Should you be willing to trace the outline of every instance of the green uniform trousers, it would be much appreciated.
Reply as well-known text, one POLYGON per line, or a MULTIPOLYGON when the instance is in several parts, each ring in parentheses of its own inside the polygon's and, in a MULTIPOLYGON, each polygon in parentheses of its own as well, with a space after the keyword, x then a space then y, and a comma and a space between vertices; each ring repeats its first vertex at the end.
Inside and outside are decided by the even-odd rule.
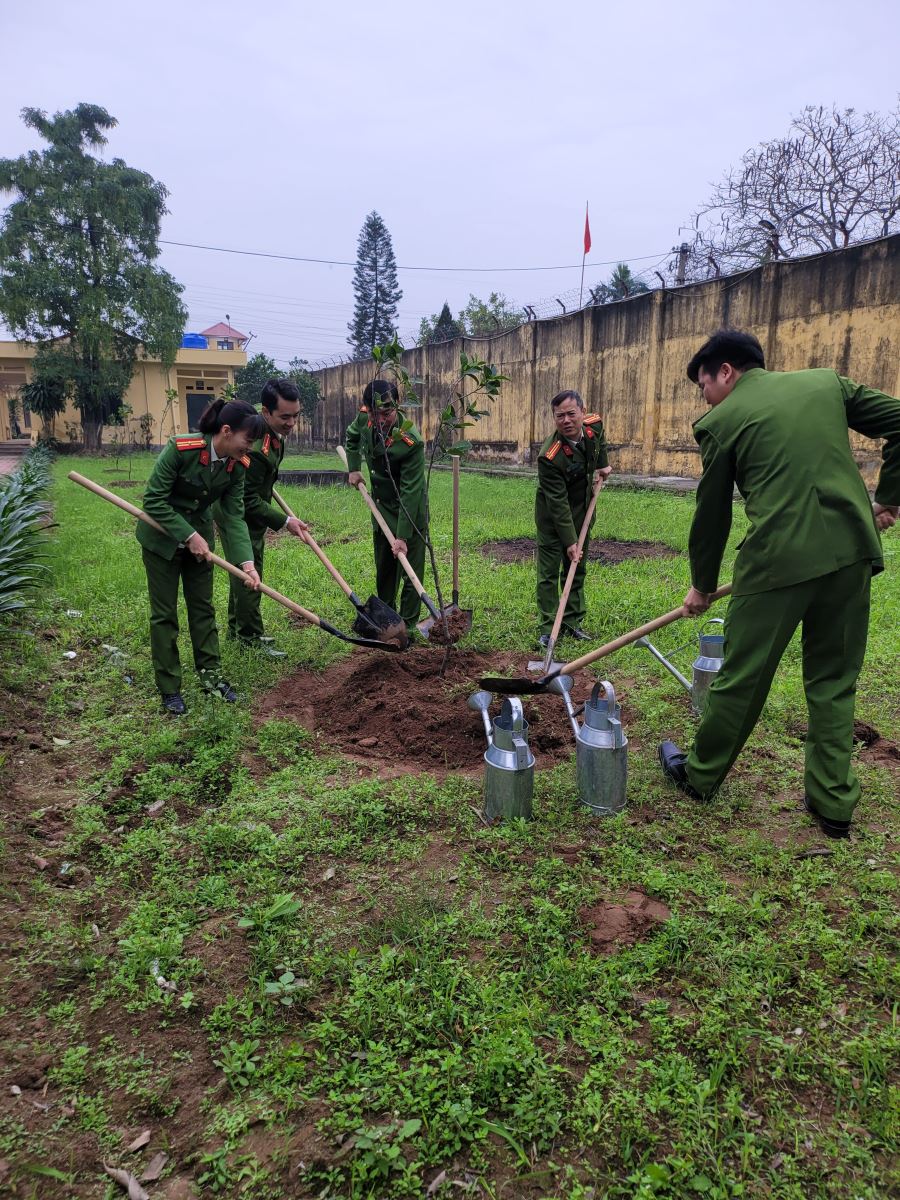
MULTIPOLYGON (((403 583, 400 600, 399 614, 408 627, 414 626, 419 619, 421 608, 419 595, 392 551, 391 545, 373 519, 373 538, 376 579, 376 590, 379 600, 396 609, 398 586, 402 577, 403 583)), ((424 573, 426 547, 423 539, 414 535, 408 542, 407 560, 421 581, 424 573)), ((390 510, 382 500, 378 506, 390 528, 396 529, 399 512, 390 510)))
MULTIPOLYGON (((552 539, 543 540, 538 530, 537 547, 537 583, 536 594, 541 634, 550 634, 555 620, 561 594, 570 565, 565 549, 554 534, 552 539)), ((576 569, 563 617, 563 628, 581 628, 586 616, 584 589, 589 541, 586 540, 581 560, 576 569)))
POLYGON ((725 623, 724 665, 711 688, 694 744, 687 759, 687 780, 703 796, 716 792, 757 722, 781 658, 798 625, 802 624, 803 677, 808 711, 808 729, 805 754, 805 793, 824 817, 850 821, 861 791, 851 764, 856 683, 864 658, 867 638, 872 568, 868 560, 801 583, 731 599, 725 623))
POLYGON ((213 598, 213 564, 198 561, 187 549, 178 549, 171 561, 143 547, 142 556, 147 576, 150 605, 150 638, 156 685, 163 695, 181 691, 181 670, 177 642, 178 630, 178 591, 180 582, 183 590, 195 666, 205 689, 212 690, 221 680, 220 653, 213 598))
MULTIPOLYGON (((254 643, 265 634, 261 612, 262 594, 246 587, 240 580, 233 576, 229 576, 228 629, 228 635, 243 642, 254 643)), ((248 528, 252 548, 254 565, 261 580, 263 577, 263 564, 266 528, 257 530, 248 528)), ((227 540, 223 537, 223 554, 229 558, 227 540)))

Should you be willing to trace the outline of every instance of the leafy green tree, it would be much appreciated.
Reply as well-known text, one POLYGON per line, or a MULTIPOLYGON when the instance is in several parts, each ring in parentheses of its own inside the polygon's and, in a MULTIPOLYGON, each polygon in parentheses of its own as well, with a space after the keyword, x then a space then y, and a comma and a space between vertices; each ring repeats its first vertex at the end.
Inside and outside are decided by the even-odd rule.
POLYGON ((55 418, 65 410, 70 386, 60 360, 60 356, 44 348, 39 348, 34 362, 32 380, 20 388, 20 396, 25 406, 43 422, 42 439, 47 440, 53 437, 55 418))
POLYGON ((396 263, 390 234, 383 220, 374 210, 366 218, 358 238, 357 259, 353 277, 354 305, 353 319, 348 325, 352 350, 356 359, 369 359, 374 347, 392 340, 398 317, 398 305, 403 293, 398 285, 396 263))
POLYGON ((503 294, 492 292, 486 301, 480 300, 472 294, 458 317, 465 333, 471 336, 481 336, 493 334, 519 326, 527 319, 525 313, 511 304, 503 294))
POLYGON ((307 360, 296 357, 290 360, 287 378, 291 379, 297 386, 300 392, 301 400, 301 411, 307 419, 312 420, 320 397, 320 391, 319 382, 309 370, 309 365, 307 360))
POLYGON ((262 389, 269 380, 280 377, 283 373, 278 369, 273 359, 262 353, 258 353, 250 358, 245 366, 236 371, 234 389, 236 397, 254 405, 259 405, 262 389))
POLYGON ((448 303, 445 302, 439 314, 434 314, 429 318, 423 318, 420 324, 418 339, 418 345, 444 342, 463 335, 465 331, 461 323, 453 318, 448 303))
POLYGON ((596 301, 603 303, 611 302, 649 291, 648 285, 634 275, 629 265, 623 262, 615 267, 608 280, 593 290, 596 301))
POLYGON ((120 405, 139 357, 145 353, 173 365, 187 313, 180 299, 182 288, 173 277, 156 265, 160 228, 167 192, 162 184, 118 158, 105 162, 90 152, 105 145, 107 133, 117 122, 103 107, 83 103, 51 117, 36 108, 22 109, 23 122, 43 137, 48 147, 13 159, 0 159, 0 191, 14 196, 0 223, 0 314, 16 337, 34 342, 43 351, 41 372, 68 380, 75 406, 80 410, 86 448, 99 449, 103 423, 120 405))

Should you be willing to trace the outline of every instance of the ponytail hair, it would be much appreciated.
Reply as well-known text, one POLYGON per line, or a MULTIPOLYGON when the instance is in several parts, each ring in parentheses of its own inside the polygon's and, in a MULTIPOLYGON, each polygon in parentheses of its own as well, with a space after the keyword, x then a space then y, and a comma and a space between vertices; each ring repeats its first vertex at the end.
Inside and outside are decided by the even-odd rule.
POLYGON ((199 431, 205 434, 217 434, 226 424, 234 431, 245 429, 255 440, 264 434, 266 426, 264 419, 251 404, 242 400, 226 400, 222 396, 208 403, 197 423, 199 431))

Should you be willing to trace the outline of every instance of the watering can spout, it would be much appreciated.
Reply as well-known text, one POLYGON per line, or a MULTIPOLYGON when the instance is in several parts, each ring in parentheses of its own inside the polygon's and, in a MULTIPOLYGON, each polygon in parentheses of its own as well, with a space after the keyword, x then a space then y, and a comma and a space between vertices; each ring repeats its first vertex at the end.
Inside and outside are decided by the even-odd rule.
POLYGON ((467 704, 471 710, 480 712, 488 747, 493 744, 493 725, 488 711, 493 698, 492 693, 485 690, 478 690, 469 697, 467 704))
POLYGON ((638 646, 646 647, 650 652, 682 685, 689 693, 692 691, 692 684, 650 641, 646 636, 636 639, 634 644, 638 646))

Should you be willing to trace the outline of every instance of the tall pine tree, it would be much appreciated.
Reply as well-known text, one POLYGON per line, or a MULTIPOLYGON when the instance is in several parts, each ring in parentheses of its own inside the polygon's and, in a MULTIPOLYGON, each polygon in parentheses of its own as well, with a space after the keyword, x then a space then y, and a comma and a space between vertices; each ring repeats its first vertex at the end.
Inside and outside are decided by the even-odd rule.
POLYGON ((355 303, 353 320, 348 325, 354 357, 364 359, 369 357, 374 346, 384 344, 392 339, 397 323, 398 305, 403 293, 398 285, 396 263, 389 232, 383 220, 374 210, 366 218, 359 235, 356 264, 353 281, 355 303))

